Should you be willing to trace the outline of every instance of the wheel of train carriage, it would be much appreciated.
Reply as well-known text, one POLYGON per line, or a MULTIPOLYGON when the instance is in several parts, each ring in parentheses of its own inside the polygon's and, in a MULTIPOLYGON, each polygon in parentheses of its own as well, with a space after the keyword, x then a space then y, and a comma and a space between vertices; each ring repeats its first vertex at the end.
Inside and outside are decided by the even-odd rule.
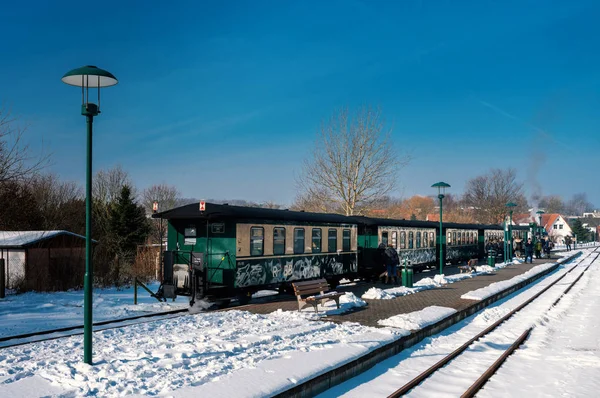
POLYGON ((333 277, 326 277, 326 279, 329 285, 332 290, 336 288, 339 284, 341 279, 340 277, 335 277, 331 276, 333 277))
POLYGON ((236 297, 237 300, 240 305, 245 305, 249 303, 252 297, 252 293, 251 291, 243 290, 244 291, 240 291, 236 297))

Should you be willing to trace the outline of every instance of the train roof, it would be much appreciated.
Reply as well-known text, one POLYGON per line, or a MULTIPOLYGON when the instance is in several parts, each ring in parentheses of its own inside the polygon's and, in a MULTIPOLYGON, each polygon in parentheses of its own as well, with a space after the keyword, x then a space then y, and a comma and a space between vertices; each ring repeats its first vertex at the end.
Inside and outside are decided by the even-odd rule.
POLYGON ((439 226, 439 223, 428 221, 415 220, 395 219, 379 218, 375 218, 360 216, 350 216, 350 218, 356 220, 355 223, 362 224, 372 226, 399 226, 419 228, 436 228, 436 226, 439 226))
POLYGON ((311 222, 316 222, 342 224, 357 224, 352 218, 337 214, 323 213, 314 213, 310 212, 263 208, 239 206, 224 204, 205 203, 205 210, 201 212, 198 203, 194 203, 154 214, 152 218, 173 219, 191 219, 214 220, 227 218, 228 219, 248 219, 311 222))

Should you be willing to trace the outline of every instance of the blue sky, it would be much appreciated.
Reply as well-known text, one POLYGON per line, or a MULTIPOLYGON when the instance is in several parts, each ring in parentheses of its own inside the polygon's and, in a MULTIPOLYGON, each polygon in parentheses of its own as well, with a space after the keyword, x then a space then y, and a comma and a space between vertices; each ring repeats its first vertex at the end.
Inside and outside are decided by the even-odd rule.
POLYGON ((310 155, 320 123, 342 106, 380 105, 399 149, 413 158, 397 177, 400 187, 395 195, 433 194, 432 183, 443 180, 453 185, 449 192, 461 194, 467 180, 494 168, 515 167, 530 192, 537 183, 544 195, 557 194, 568 200, 573 193, 586 192, 590 201, 600 207, 600 186, 597 182, 600 117, 600 26, 597 22, 600 6, 598 1, 213 1, 104 1, 87 10, 80 1, 34 1, 3 6, 0 29, 3 40, 0 56, 0 103, 11 109, 28 128, 27 139, 37 149, 43 139, 44 147, 54 153, 52 170, 65 179, 84 182, 85 120, 79 113, 80 98, 78 90, 59 81, 65 71, 90 63, 115 73, 120 84, 103 92, 102 114, 94 120, 94 169, 123 165, 141 190, 155 183, 173 184, 187 197, 292 202, 302 160, 310 155))

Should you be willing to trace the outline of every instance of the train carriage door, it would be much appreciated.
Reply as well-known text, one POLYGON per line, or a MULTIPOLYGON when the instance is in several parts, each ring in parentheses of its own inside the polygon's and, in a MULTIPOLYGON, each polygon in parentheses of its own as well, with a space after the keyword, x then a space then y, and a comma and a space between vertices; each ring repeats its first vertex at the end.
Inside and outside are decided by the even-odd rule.
POLYGON ((388 244, 388 233, 387 231, 383 231, 381 235, 381 243, 383 243, 387 248, 388 244))

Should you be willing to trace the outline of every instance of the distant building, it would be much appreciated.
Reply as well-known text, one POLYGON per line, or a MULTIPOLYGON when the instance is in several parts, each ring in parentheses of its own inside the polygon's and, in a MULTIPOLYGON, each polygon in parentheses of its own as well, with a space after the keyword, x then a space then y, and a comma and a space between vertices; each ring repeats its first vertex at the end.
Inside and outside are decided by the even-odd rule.
POLYGON ((82 285, 85 268, 85 237, 67 231, 57 230, 55 231, 0 231, 0 258, 5 260, 6 287, 10 289, 45 291, 65 290, 78 287, 82 285))
MULTIPOLYGON (((566 219, 561 214, 555 213, 551 213, 547 214, 542 214, 541 226, 542 226, 555 243, 563 244, 565 236, 573 236, 572 231, 566 219)), ((515 214, 513 217, 513 223, 517 225, 528 226, 531 222, 538 224, 539 222, 539 215, 523 214, 515 214)))

